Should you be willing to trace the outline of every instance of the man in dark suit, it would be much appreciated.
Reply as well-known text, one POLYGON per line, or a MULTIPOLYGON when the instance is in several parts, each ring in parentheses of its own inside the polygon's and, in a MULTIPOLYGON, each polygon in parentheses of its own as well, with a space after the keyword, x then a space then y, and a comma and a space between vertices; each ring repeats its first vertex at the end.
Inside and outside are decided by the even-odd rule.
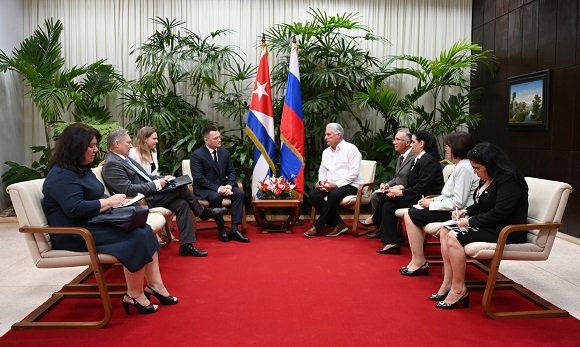
MULTIPOLYGON (((373 193, 371 197, 371 212, 374 214, 383 199, 385 199, 385 192, 388 192, 388 188, 394 186, 399 185, 406 186, 408 181, 408 177, 415 158, 416 154, 411 151, 411 140, 412 134, 406 129, 399 129, 393 140, 393 145, 396 152, 399 153, 396 164, 395 175, 391 180, 386 183, 381 183, 380 190, 373 193)), ((360 223, 366 226, 374 225, 372 216, 360 221, 360 223)), ((367 239, 380 238, 380 232, 375 231, 367 235, 367 239)))
POLYGON ((126 129, 115 129, 108 134, 108 146, 109 152, 105 159, 102 173, 105 184, 112 193, 122 193, 128 196, 135 196, 139 193, 143 194, 150 207, 165 207, 176 213, 177 219, 177 224, 180 234, 180 241, 179 256, 207 256, 207 252, 197 249, 192 245, 196 239, 192 213, 204 219, 221 217, 225 210, 220 208, 204 209, 185 185, 172 189, 163 189, 173 176, 156 177, 148 175, 140 164, 128 157, 129 151, 132 147, 131 139, 126 129))
POLYGON ((202 130, 202 135, 204 139, 205 145, 197 149, 191 154, 190 167, 192 175, 195 195, 202 199, 208 200, 211 207, 221 207, 223 198, 229 198, 232 201, 230 209, 232 225, 229 235, 226 231, 223 217, 215 218, 219 230, 218 235, 219 240, 223 242, 234 240, 241 242, 250 242, 249 238, 243 235, 238 226, 242 223, 242 215, 244 200, 244 192, 238 188, 236 181, 237 175, 229 151, 221 147, 221 135, 216 126, 208 126, 202 130))

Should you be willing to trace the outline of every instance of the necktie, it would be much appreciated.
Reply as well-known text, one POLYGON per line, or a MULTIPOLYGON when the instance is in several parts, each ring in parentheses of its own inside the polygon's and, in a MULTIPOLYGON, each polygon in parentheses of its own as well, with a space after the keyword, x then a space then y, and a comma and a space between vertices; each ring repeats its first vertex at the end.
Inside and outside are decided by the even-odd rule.
POLYGON ((212 152, 213 158, 213 159, 215 163, 218 168, 219 171, 219 164, 217 154, 217 149, 216 149, 212 152))
POLYGON ((133 170, 137 173, 143 178, 147 181, 151 183, 152 179, 135 165, 132 162, 129 158, 125 158, 126 161, 133 170))
POLYGON ((404 159, 403 155, 400 155, 399 162, 399 168, 402 167, 404 160, 404 159))

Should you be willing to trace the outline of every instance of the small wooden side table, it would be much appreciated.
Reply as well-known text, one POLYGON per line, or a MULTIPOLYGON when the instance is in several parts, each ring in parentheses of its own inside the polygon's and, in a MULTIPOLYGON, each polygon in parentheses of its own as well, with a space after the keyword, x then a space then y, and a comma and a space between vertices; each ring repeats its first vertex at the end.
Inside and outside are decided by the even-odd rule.
POLYGON ((301 201, 297 199, 285 200, 267 200, 253 199, 254 215, 257 223, 262 229, 262 233, 275 232, 282 232, 291 233, 291 229, 297 222, 300 216, 301 201), (288 218, 284 221, 271 221, 266 218, 266 212, 269 210, 274 208, 288 210, 288 218))

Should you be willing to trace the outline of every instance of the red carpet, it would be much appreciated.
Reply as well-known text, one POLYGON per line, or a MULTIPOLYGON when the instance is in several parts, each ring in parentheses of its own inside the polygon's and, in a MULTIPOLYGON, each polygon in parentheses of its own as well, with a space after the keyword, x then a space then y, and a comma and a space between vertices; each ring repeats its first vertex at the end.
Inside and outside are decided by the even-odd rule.
MULTIPOLYGON (((375 254, 379 241, 353 237, 349 235, 333 238, 323 237, 306 240, 302 234, 304 227, 296 227, 293 234, 260 234, 255 227, 248 232, 253 242, 248 244, 219 242, 215 231, 201 231, 197 247, 209 251, 209 258, 186 258, 177 256, 177 243, 161 251, 161 265, 167 288, 181 300, 177 306, 163 306, 157 314, 141 316, 134 311, 130 316, 125 316, 119 299, 114 298, 112 322, 101 330, 36 331, 10 331, 0 339, 0 346, 61 346, 132 345, 151 346, 163 344, 177 346, 422 346, 578 346, 580 339, 580 323, 574 318, 527 319, 496 322, 486 317, 481 308, 482 291, 471 291, 471 306, 467 309, 445 311, 434 308, 434 302, 427 300, 428 295, 437 290, 441 279, 439 266, 432 266, 430 277, 402 277, 397 270, 408 262, 410 255, 406 246, 400 256, 375 254)), ((61 304, 49 317, 72 317, 97 313, 98 304, 81 306, 70 300, 61 304)), ((529 303, 510 292, 500 292, 496 305, 520 307, 529 303)), ((476 270, 470 270, 470 277, 482 276, 476 270)))

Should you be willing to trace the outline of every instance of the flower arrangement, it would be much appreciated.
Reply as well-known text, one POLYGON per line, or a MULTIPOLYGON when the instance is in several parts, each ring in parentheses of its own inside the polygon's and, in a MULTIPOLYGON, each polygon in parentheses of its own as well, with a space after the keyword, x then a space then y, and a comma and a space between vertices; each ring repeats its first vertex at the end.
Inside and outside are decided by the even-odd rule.
POLYGON ((265 200, 274 200, 287 199, 291 198, 295 196, 295 185, 287 180, 283 177, 267 177, 259 183, 258 187, 257 198, 265 200))

